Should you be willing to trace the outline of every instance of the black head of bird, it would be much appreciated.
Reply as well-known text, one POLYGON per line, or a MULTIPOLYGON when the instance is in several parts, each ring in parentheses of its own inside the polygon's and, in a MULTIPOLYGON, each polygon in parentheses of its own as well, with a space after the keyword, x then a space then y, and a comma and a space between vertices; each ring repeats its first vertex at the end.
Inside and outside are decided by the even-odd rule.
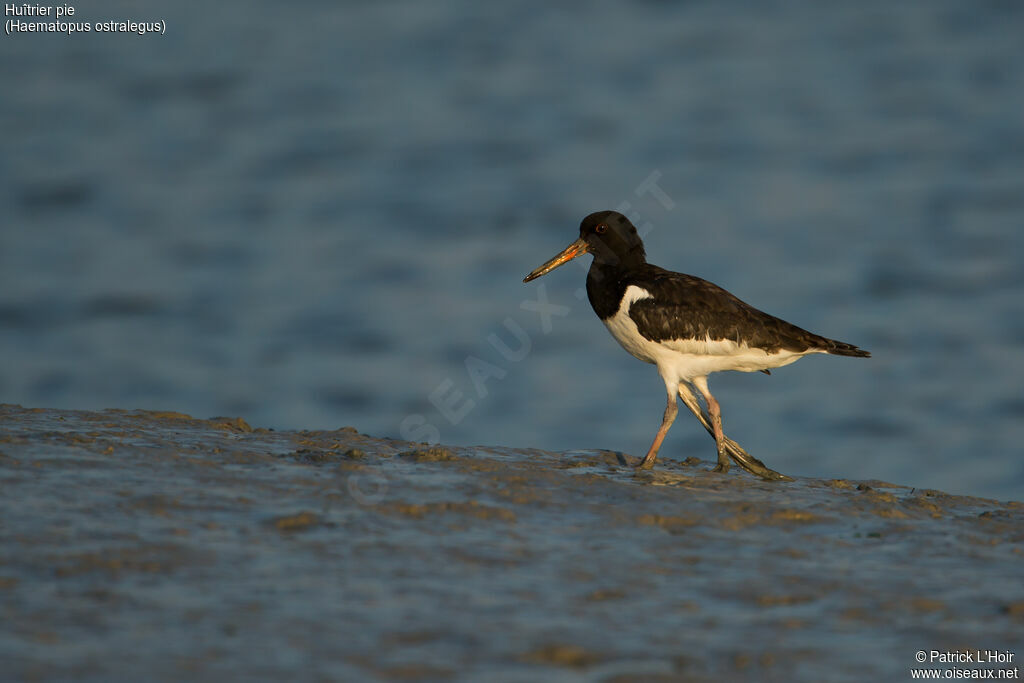
POLYGON ((587 215, 580 224, 580 237, 561 252, 525 277, 523 282, 528 282, 541 276, 577 257, 588 253, 593 255, 597 264, 615 267, 628 267, 645 263, 646 257, 643 245, 636 229, 624 215, 614 211, 601 211, 587 215))

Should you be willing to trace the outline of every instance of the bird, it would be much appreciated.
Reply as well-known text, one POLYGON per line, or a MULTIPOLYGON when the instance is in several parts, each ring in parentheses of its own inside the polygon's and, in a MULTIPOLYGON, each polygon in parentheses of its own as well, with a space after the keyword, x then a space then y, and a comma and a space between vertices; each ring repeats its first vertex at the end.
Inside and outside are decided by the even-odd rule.
POLYGON ((586 291, 591 307, 618 343, 637 359, 655 365, 667 391, 667 403, 660 426, 651 445, 637 469, 652 469, 665 436, 678 414, 677 395, 715 440, 717 452, 716 472, 729 472, 731 459, 747 471, 766 480, 793 480, 769 468, 724 434, 720 404, 710 392, 707 379, 711 373, 722 371, 764 372, 793 363, 806 355, 819 353, 867 358, 871 353, 856 346, 815 334, 760 310, 713 283, 696 276, 663 269, 647 262, 645 248, 636 228, 627 217, 615 211, 592 212, 581 221, 578 239, 524 278, 525 284, 586 253, 594 256, 586 278, 586 291), (693 390, 700 392, 708 409, 705 414, 693 390))

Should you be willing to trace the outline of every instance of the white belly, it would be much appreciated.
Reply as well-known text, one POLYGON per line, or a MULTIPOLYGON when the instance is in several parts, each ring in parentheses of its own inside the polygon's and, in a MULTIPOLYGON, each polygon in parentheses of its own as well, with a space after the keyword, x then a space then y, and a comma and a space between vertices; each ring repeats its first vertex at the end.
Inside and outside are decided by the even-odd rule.
POLYGON ((751 372, 784 366, 794 362, 807 353, 782 350, 773 353, 739 344, 730 340, 689 340, 685 339, 654 342, 642 337, 635 322, 629 317, 629 308, 635 301, 652 297, 648 291, 636 286, 629 286, 617 313, 603 322, 616 340, 625 350, 640 360, 657 365, 663 377, 675 377, 677 381, 687 381, 719 371, 732 370, 751 372))

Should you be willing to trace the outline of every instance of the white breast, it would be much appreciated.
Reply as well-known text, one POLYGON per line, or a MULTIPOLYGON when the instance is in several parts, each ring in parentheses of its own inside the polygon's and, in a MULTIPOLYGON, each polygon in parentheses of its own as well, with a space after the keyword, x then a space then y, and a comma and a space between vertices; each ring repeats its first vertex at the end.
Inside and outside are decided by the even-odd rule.
POLYGON ((636 324, 629 316, 630 306, 638 300, 653 298, 649 291, 634 285, 630 285, 625 292, 619 308, 614 315, 603 321, 611 334, 622 347, 636 358, 649 363, 656 363, 657 354, 655 348, 657 344, 646 339, 640 334, 636 324))

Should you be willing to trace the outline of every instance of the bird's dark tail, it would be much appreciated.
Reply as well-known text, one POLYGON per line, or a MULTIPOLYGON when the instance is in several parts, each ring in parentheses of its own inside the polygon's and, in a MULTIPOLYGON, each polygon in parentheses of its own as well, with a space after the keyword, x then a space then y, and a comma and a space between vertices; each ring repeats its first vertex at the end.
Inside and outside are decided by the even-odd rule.
POLYGON ((856 357, 862 357, 866 358, 871 356, 870 352, 859 348, 857 346, 836 340, 824 339, 827 343, 821 346, 828 354, 856 357))

